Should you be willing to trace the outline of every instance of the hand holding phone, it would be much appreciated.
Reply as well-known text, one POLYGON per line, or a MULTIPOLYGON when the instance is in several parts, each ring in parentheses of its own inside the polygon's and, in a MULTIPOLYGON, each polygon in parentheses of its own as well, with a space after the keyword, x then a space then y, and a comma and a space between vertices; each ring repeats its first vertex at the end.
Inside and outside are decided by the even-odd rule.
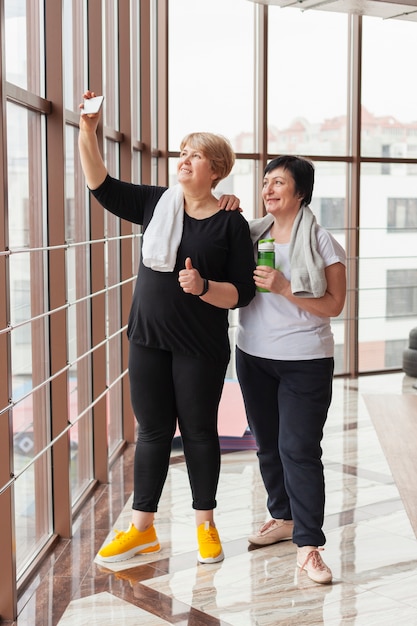
POLYGON ((84 98, 84 105, 81 111, 81 115, 95 114, 99 112, 103 103, 104 96, 98 96, 90 98, 84 98))

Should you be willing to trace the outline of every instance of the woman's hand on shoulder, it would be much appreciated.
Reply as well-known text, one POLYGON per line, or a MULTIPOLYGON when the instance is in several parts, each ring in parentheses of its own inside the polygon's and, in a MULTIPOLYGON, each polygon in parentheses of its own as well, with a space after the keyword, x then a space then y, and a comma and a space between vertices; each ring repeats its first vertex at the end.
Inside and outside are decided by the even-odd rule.
POLYGON ((228 211, 238 210, 240 213, 242 210, 240 207, 240 199, 232 194, 223 194, 218 201, 218 205, 220 209, 228 211))

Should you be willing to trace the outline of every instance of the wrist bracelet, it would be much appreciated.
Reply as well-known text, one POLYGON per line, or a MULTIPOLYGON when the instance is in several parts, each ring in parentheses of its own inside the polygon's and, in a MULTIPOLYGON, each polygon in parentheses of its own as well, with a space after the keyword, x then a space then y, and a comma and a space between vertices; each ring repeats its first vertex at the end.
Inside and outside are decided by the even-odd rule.
POLYGON ((203 289, 201 293, 196 295, 198 296, 196 297, 200 297, 204 295, 208 292, 209 288, 209 280, 206 278, 204 278, 203 281, 204 281, 203 285, 203 289))

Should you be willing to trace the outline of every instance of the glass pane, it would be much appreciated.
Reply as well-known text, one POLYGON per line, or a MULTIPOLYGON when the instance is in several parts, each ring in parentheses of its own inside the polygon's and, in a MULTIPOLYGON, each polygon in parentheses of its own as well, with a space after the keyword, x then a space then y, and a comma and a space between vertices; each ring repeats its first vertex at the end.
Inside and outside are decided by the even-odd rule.
POLYGON ((64 0, 63 4, 64 22, 65 26, 63 30, 63 52, 64 74, 64 95, 65 107, 69 110, 79 112, 78 106, 82 99, 82 95, 87 85, 85 80, 86 72, 86 31, 85 0, 64 0))
MULTIPOLYGON (((52 516, 50 510, 44 506, 46 485, 51 484, 49 450, 24 471, 15 481, 15 504, 16 554, 17 578, 22 574, 26 564, 35 556, 37 549, 45 543, 49 537, 52 516)), ((20 471, 19 458, 15 458, 16 471, 20 471)))
POLYGON ((103 92, 106 96, 105 106, 103 107, 104 120, 105 125, 113 129, 119 130, 119 110, 117 94, 119 89, 118 70, 118 4, 117 0, 107 0, 103 5, 103 92))
MULTIPOLYGON (((107 396, 107 412, 109 447, 109 456, 122 440, 122 404, 121 381, 117 380, 122 370, 121 361, 121 332, 122 325, 121 314, 120 291, 119 283, 121 279, 120 258, 120 244, 117 238, 120 237, 120 220, 109 212, 105 211, 105 235, 107 239, 105 251, 105 271, 107 291, 106 298, 106 334, 108 341, 106 345, 107 353, 107 385, 109 389, 107 396)), ((112 141, 105 141, 106 161, 108 169, 117 175, 119 167, 119 145, 112 141)))
POLYGON ((132 154, 132 182, 137 183, 135 184, 140 184, 142 176, 141 175, 142 160, 142 156, 141 152, 134 150, 132 154))
POLYGON ((48 355, 48 328, 46 315, 47 307, 47 257, 42 248, 46 240, 46 227, 43 185, 44 126, 40 115, 28 111, 22 107, 9 103, 7 107, 8 167, 8 221, 10 249, 12 253, 10 258, 11 353, 13 440, 14 471, 18 476, 15 493, 17 567, 19 572, 24 569, 30 556, 40 547, 52 531, 51 501, 49 497, 51 487, 49 470, 50 464, 50 453, 48 449, 33 465, 31 460, 50 442, 50 410, 49 403, 50 391, 47 379, 49 370, 48 355))
MULTIPOLYGON (((132 276, 136 276, 138 271, 140 256, 141 236, 142 226, 131 223, 132 234, 135 235, 132 239, 132 276)), ((132 158, 132 182, 140 185, 141 179, 141 165, 142 157, 141 152, 133 151, 132 158)), ((134 283, 132 283, 132 294, 134 289, 134 283)))
POLYGON ((93 478, 92 424, 92 414, 89 408, 91 401, 91 369, 89 357, 79 361, 76 365, 71 366, 69 374, 69 414, 71 423, 74 424, 70 430, 70 462, 71 496, 73 506, 90 484, 93 478))
POLYGON ((169 0, 169 150, 177 150, 182 138, 190 132, 203 130, 223 134, 229 139, 236 151, 243 132, 249 139, 244 147, 246 151, 254 151, 254 19, 255 7, 252 3, 239 0, 211 0, 207 2, 197 2, 193 0, 169 0))
POLYGON ((67 301, 69 306, 67 317, 69 365, 68 392, 69 419, 73 426, 70 431, 71 461, 71 473, 72 505, 88 486, 93 478, 92 418, 91 407, 91 362, 89 350, 91 344, 90 329, 90 302, 87 298, 90 290, 89 274, 90 260, 88 240, 88 217, 86 209, 85 194, 83 187, 75 184, 75 179, 82 180, 82 174, 79 159, 74 157, 77 152, 78 130, 72 127, 66 127, 66 202, 65 209, 66 241, 69 246, 66 257, 67 273, 67 301))
POLYGON ((398 205, 398 199, 412 198, 417 188, 417 175, 410 172, 406 165, 392 165, 390 174, 381 175, 381 164, 368 164, 362 166, 361 187, 361 214, 359 272, 359 370, 363 372, 402 366, 402 352, 407 343, 410 330, 417 325, 417 251, 415 229, 392 229, 392 210, 390 214, 391 199, 395 198, 398 205))
POLYGON ((229 177, 219 183, 218 190, 227 193, 232 193, 240 198, 240 205, 243 210, 244 217, 248 220, 255 218, 257 215, 257 204, 261 189, 255 189, 254 183, 255 181, 255 172, 258 164, 251 160, 237 159, 229 177))
MULTIPOLYGON (((141 101, 140 82, 140 64, 141 60, 140 49, 140 3, 136 0, 131 0, 131 70, 132 92, 132 137, 133 141, 140 140, 141 136, 140 120, 141 116, 141 110, 140 105, 141 101)), ((136 171, 135 166, 133 171, 136 171)))
MULTIPOLYGON (((113 452, 122 439, 122 403, 121 382, 119 376, 122 370, 121 359, 121 329, 122 325, 121 316, 120 285, 119 287, 120 277, 120 246, 119 241, 110 239, 106 246, 107 302, 107 333, 108 341, 106 345, 107 351, 107 382, 108 389, 107 401, 109 445, 109 455, 113 452)), ((118 218, 106 213, 107 233, 108 238, 120 236, 120 223, 118 218)))
POLYGON ((291 153, 334 156, 346 154, 347 77, 348 17, 343 14, 319 11, 285 10, 269 5, 268 66, 268 154, 291 153))
POLYGON ((386 20, 364 17, 363 22, 362 113, 361 150, 364 156, 404 158, 417 158, 417 83, 410 75, 410 60, 417 57, 416 24, 410 21, 386 20))
POLYGON ((43 0, 4 0, 4 6, 5 16, 6 80, 16 85, 39 95, 44 95, 44 71, 43 0))

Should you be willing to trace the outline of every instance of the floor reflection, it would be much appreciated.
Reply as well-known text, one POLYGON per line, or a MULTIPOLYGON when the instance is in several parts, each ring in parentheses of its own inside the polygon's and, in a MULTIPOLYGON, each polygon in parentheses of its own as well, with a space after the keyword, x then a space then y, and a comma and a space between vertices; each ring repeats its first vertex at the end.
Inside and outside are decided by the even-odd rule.
MULTIPOLYGON (((254 449, 223 454, 216 520, 222 540, 226 559, 221 563, 201 566, 196 559, 196 538, 191 508, 187 473, 181 450, 176 450, 156 522, 162 548, 160 553, 137 557, 119 564, 102 565, 95 560, 96 553, 115 528, 126 527, 130 517, 133 447, 113 467, 111 485, 101 485, 76 521, 74 539, 60 542, 20 600, 18 626, 138 625, 157 626, 172 624, 179 626, 321 626, 393 626, 417 626, 417 544, 410 513, 414 506, 404 501, 406 493, 401 485, 402 460, 395 452, 399 439, 407 439, 407 416, 402 415, 402 429, 387 437, 379 432, 381 422, 386 426, 390 411, 400 397, 409 394, 416 396, 415 381, 400 373, 352 380, 335 379, 333 401, 323 443, 323 457, 327 489, 325 530, 327 537, 324 558, 334 573, 333 585, 317 585, 296 567, 296 547, 290 542, 259 548, 250 547, 246 538, 266 517, 265 496, 254 449), (366 399, 384 392, 384 419, 372 413, 374 405, 366 399)), ((410 429, 414 428, 415 415, 409 415, 410 429)), ((408 398, 403 405, 414 405, 408 398)))

